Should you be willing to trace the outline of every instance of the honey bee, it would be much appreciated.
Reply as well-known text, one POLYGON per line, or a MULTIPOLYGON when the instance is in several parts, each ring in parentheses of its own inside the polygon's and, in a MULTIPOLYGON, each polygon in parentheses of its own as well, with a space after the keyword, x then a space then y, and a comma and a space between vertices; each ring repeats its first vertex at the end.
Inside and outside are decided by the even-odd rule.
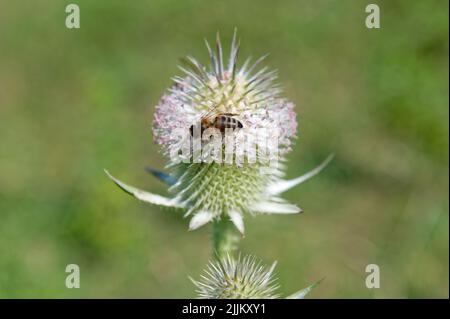
MULTIPOLYGON (((219 106, 216 106, 202 116, 200 121, 201 127, 201 136, 205 130, 209 128, 213 128, 218 129, 221 133, 223 137, 227 128, 232 129, 239 129, 243 128, 243 124, 235 117, 240 114, 232 113, 214 113, 214 110, 219 106)), ((191 136, 193 136, 194 124, 189 128, 191 136)))

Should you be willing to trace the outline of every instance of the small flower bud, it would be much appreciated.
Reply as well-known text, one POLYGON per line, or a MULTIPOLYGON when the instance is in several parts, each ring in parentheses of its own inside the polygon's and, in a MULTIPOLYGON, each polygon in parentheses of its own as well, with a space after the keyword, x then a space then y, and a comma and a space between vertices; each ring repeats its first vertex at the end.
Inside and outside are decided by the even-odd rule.
POLYGON ((196 281, 191 279, 197 288, 197 292, 200 298, 205 299, 273 299, 279 297, 276 293, 278 286, 275 282, 276 280, 273 274, 276 262, 270 267, 263 266, 255 257, 251 256, 239 257, 235 259, 228 254, 226 257, 212 261, 208 265, 204 275, 202 275, 200 281, 196 281))

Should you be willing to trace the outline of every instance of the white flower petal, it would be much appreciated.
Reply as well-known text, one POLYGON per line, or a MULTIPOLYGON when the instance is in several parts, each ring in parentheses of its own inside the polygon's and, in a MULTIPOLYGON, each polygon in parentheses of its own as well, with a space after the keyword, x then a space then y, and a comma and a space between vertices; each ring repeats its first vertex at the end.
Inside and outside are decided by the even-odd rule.
POLYGON ((189 230, 194 230, 204 225, 209 222, 214 218, 214 214, 208 211, 200 211, 194 215, 190 221, 189 226, 189 230))
POLYGON ((242 235, 244 235, 244 230, 245 232, 243 218, 241 214, 239 212, 235 211, 229 211, 228 214, 230 218, 230 219, 242 235))
POLYGON ((106 170, 104 170, 110 179, 114 181, 114 183, 127 193, 133 196, 142 201, 157 205, 176 208, 183 208, 183 206, 175 200, 165 197, 147 192, 126 184, 122 182, 114 177, 106 170))
POLYGON ((266 201, 260 201, 252 206, 252 210, 263 213, 276 214, 293 214, 302 212, 302 209, 301 209, 295 205, 287 203, 282 202, 266 201))
POLYGON ((318 284, 324 280, 324 278, 323 278, 318 281, 314 283, 306 288, 299 291, 285 298, 288 299, 304 299, 304 297, 312 291, 318 284))
POLYGON ((298 177, 294 179, 288 180, 281 180, 275 183, 270 185, 267 189, 267 193, 274 195, 280 194, 302 183, 318 174, 322 169, 326 167, 329 162, 334 158, 334 154, 330 154, 325 161, 315 168, 307 173, 298 177))

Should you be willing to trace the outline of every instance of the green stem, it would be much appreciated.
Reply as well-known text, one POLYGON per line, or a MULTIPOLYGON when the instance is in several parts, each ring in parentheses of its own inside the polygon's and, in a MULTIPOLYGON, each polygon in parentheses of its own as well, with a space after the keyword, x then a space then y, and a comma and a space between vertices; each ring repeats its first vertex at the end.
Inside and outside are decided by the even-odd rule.
POLYGON ((213 222, 213 254, 218 258, 224 257, 228 254, 232 254, 233 251, 237 249, 237 245, 239 241, 240 237, 237 233, 235 228, 231 221, 226 218, 222 218, 213 222))

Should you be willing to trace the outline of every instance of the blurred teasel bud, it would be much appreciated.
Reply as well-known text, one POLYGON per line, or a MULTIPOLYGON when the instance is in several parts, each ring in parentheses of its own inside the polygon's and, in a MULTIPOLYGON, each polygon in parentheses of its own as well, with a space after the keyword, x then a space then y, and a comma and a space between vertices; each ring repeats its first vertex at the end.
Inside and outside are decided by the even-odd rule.
POLYGON ((182 210, 191 217, 188 229, 192 230, 214 220, 229 219, 243 235, 244 231, 244 216, 264 213, 273 214, 295 214, 303 210, 279 197, 285 191, 305 181, 320 172, 332 157, 306 174, 291 180, 284 180, 284 160, 296 135, 297 123, 293 104, 280 96, 282 90, 274 82, 277 76, 275 71, 268 71, 267 67, 258 68, 264 57, 259 58, 252 64, 248 58, 242 66, 238 66, 239 45, 235 30, 227 62, 225 61, 221 41, 217 34, 215 52, 205 40, 210 60, 208 68, 189 55, 180 67, 184 75, 173 77, 174 84, 162 97, 156 107, 153 124, 153 138, 167 158, 169 174, 152 169, 151 173, 168 184, 171 198, 147 192, 125 184, 106 172, 111 179, 123 190, 141 200, 153 204, 182 210), (209 143, 211 136, 221 142, 228 141, 225 145, 209 143), (210 152, 204 152, 209 146, 210 152))
MULTIPOLYGON (((191 279, 195 286, 199 298, 204 299, 275 299, 280 297, 277 292, 279 288, 274 272, 276 265, 276 261, 269 267, 263 265, 256 257, 249 255, 242 257, 240 255, 235 259, 230 254, 224 257, 210 261, 199 281, 191 279)), ((288 299, 303 299, 319 282, 318 282, 288 297, 288 299)))

